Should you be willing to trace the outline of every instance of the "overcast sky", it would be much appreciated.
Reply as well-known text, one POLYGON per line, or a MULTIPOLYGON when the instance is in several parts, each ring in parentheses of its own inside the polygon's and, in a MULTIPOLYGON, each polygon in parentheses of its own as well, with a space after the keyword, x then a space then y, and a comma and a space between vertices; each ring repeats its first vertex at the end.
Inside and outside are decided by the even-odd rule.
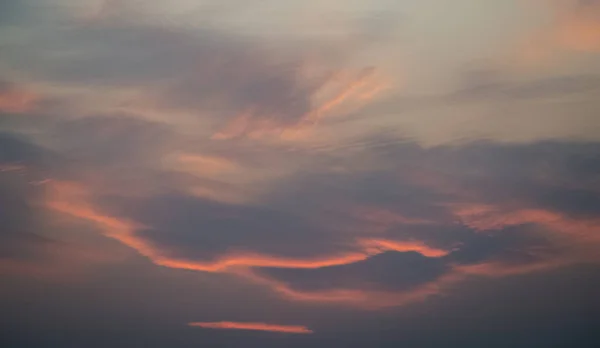
POLYGON ((600 343, 600 13, 600 0, 551 0, 1 0, 0 5, 0 346, 10 348, 249 347, 351 347, 597 347, 600 343))

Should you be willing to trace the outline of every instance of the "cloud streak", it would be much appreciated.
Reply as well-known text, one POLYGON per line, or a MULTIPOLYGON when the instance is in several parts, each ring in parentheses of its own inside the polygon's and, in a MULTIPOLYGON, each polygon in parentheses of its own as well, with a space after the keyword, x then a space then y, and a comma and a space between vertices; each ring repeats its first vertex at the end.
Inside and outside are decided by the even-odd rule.
POLYGON ((283 333, 302 334, 311 334, 313 331, 304 326, 294 325, 285 325, 271 324, 259 322, 240 322, 222 321, 220 322, 192 322, 188 323, 188 326, 212 329, 241 330, 262 331, 283 333))

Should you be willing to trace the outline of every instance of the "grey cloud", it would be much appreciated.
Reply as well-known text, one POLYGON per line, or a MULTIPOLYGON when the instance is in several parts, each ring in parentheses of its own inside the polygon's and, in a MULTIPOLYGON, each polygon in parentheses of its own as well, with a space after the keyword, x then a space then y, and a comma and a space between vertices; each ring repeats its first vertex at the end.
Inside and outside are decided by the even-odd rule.
MULTIPOLYGON (((277 280, 298 291, 317 291, 337 289, 408 291, 416 287, 435 282, 442 276, 451 273, 454 265, 474 265, 482 263, 496 263, 511 266, 524 266, 544 262, 560 255, 560 247, 554 245, 547 237, 544 231, 534 226, 526 225, 505 228, 499 231, 485 232, 475 231, 463 226, 461 230, 452 226, 438 225, 430 229, 429 235, 422 236, 423 229, 410 229, 404 240, 406 241, 417 236, 431 245, 437 245, 452 251, 446 256, 434 258, 425 256, 416 252, 398 252, 392 251, 377 255, 363 261, 346 265, 326 267, 317 269, 291 269, 261 268, 257 271, 264 276, 277 280), (441 245, 444 238, 452 242, 441 245)), ((402 238, 401 234, 391 230, 387 236, 398 238, 402 238)))
POLYGON ((600 92, 600 76, 596 75, 569 75, 541 78, 527 81, 517 82, 506 78, 502 78, 500 72, 482 70, 481 71, 466 72, 460 87, 446 98, 450 101, 459 101, 482 100, 486 99, 495 100, 511 100, 545 98, 553 98, 581 93, 596 93, 600 92))
POLYGON ((112 86, 134 86, 147 92, 148 99, 159 107, 174 109, 182 109, 203 114, 211 114, 219 120, 233 117, 250 110, 259 115, 282 123, 295 122, 311 108, 309 99, 314 90, 319 87, 320 81, 305 82, 299 77, 300 59, 289 59, 250 39, 235 37, 206 29, 193 32, 121 22, 107 24, 100 22, 75 27, 52 30, 24 46, 6 47, 8 54, 5 61, 16 70, 23 70, 39 79, 77 85, 112 86))
POLYGON ((523 225, 504 228, 500 231, 488 232, 477 232, 473 231, 468 237, 461 240, 461 245, 457 247, 454 251, 445 257, 446 262, 455 262, 461 264, 475 264, 483 262, 498 262, 510 265, 523 265, 532 264, 542 261, 549 260, 558 255, 560 248, 552 244, 551 240, 545 235, 546 231, 535 226, 529 225, 523 225))
MULTIPOLYGON (((456 105, 485 102, 496 103, 501 103, 503 108, 510 107, 513 103, 521 101, 534 101, 555 100, 559 101, 567 97, 582 96, 589 99, 595 107, 595 97, 600 94, 600 76, 595 74, 579 74, 527 79, 520 81, 506 77, 502 72, 492 69, 472 69, 458 74, 454 87, 446 93, 416 96, 395 95, 370 106, 366 110, 339 121, 343 122, 354 119, 363 118, 365 114, 380 113, 391 113, 402 114, 424 110, 432 110, 449 105, 456 105)), ((580 110, 577 115, 586 115, 588 110, 580 110)), ((589 117, 593 117, 594 113, 590 110, 589 117)), ((504 118, 511 115, 503 115, 504 118)))
MULTIPOLYGON (((260 203, 250 206, 219 203, 173 191, 152 197, 132 198, 99 194, 98 200, 104 209, 114 215, 134 220, 148 227, 136 233, 169 256, 206 261, 215 259, 227 252, 257 252, 276 256, 299 257, 331 256, 341 252, 356 251, 355 238, 364 237, 361 230, 350 232, 343 229, 348 225, 363 226, 359 216, 337 212, 333 208, 350 204, 371 206, 397 213, 408 218, 421 219, 432 223, 420 225, 389 224, 380 236, 392 240, 405 241, 416 238, 432 246, 448 250, 456 248, 446 259, 446 267, 452 263, 504 262, 522 264, 535 263, 560 251, 561 245, 553 245, 543 237, 547 227, 525 222, 518 226, 481 233, 460 224, 447 205, 476 202, 510 210, 529 209, 545 209, 576 218, 597 217, 598 196, 593 189, 599 174, 594 164, 600 150, 595 143, 566 143, 554 142, 514 145, 481 142, 425 149, 408 142, 384 143, 380 146, 375 145, 357 151, 356 160, 366 156, 373 162, 372 168, 359 172, 333 173, 316 166, 276 183, 269 194, 263 197, 260 203), (418 177, 428 177, 450 186, 450 190, 418 181, 418 177), (531 255, 530 250, 546 249, 540 259, 531 255), (572 187, 571 182, 578 182, 582 187, 572 187)), ((360 264, 358 273, 368 277, 369 262, 360 264)), ((307 274, 310 281, 313 271, 300 271, 300 278, 307 274)), ((328 276, 316 276, 315 282, 328 276)), ((398 268, 402 263, 392 262, 398 268)))
POLYGON ((227 252, 255 252, 284 257, 303 257, 326 256, 336 252, 352 251, 355 247, 344 236, 315 222, 289 212, 279 210, 274 207, 259 207, 232 205, 212 202, 199 198, 177 194, 156 196, 147 200, 134 202, 107 197, 103 204, 110 211, 135 220, 150 228, 138 231, 138 236, 148 240, 171 256, 207 261, 212 260, 227 252))
MULTIPOLYGON (((151 180, 154 186, 164 186, 162 191, 150 195, 130 196, 119 193, 132 189, 132 185, 120 185, 116 189, 95 191, 94 201, 108 214, 135 221, 147 227, 135 233, 168 257, 212 261, 227 253, 246 252, 297 258, 328 257, 358 249, 354 239, 367 236, 361 228, 369 228, 359 217, 347 212, 335 212, 336 207, 365 205, 397 213, 408 218, 426 220, 432 223, 415 226, 391 221, 377 237, 402 242, 416 239, 430 246, 453 251, 446 257, 428 258, 420 254, 389 252, 355 264, 312 270, 286 270, 260 269, 265 275, 288 283, 292 288, 302 290, 320 290, 338 287, 383 289, 401 291, 432 282, 448 272, 453 264, 473 264, 491 262, 512 265, 527 265, 541 262, 560 254, 562 246, 545 239, 548 226, 538 226, 533 222, 484 232, 472 230, 458 221, 446 204, 478 202, 508 209, 546 209, 577 218, 598 217, 596 186, 599 175, 596 160, 600 154, 598 143, 545 142, 529 144, 504 144, 481 142, 443 146, 425 149, 409 141, 400 141, 380 135, 356 141, 356 145, 334 149, 307 150, 315 161, 302 170, 273 184, 270 191, 252 205, 218 203, 179 192, 170 185, 183 177, 173 177, 169 170, 153 165, 155 159, 171 150, 162 143, 176 136, 168 126, 124 116, 98 117, 56 122, 57 150, 72 161, 68 164, 75 173, 82 164, 103 173, 133 178, 137 181, 151 180), (351 151, 353 161, 367 165, 362 171, 331 172, 327 167, 334 164, 347 165, 346 159, 329 155, 351 151), (450 186, 450 190, 417 179, 424 177, 450 186), (112 167, 130 169, 121 173, 106 170, 112 167), (349 231, 344 228, 353 224, 357 228, 349 231)), ((38 148, 12 136, 6 136, 3 160, 40 163, 38 148)), ((118 183, 123 178, 114 178, 111 182, 118 183)))
MULTIPOLYGON (((451 252, 437 259, 414 252, 386 252, 352 264, 311 269, 254 268, 253 272, 286 283, 292 290, 311 291, 336 289, 383 290, 398 293, 434 283, 455 267, 491 263, 518 267, 571 256, 570 240, 578 235, 558 235, 549 222, 517 221, 484 230, 471 228, 454 214, 453 204, 486 204, 508 213, 524 210, 546 210, 581 224, 600 218, 600 144, 560 141, 516 144, 477 142, 422 148, 412 141, 379 135, 338 146, 299 149, 238 139, 217 142, 199 138, 192 128, 182 135, 165 123, 146 121, 133 114, 100 114, 76 120, 61 100, 44 100, 38 105, 46 115, 0 115, 0 129, 18 128, 36 140, 6 131, 0 132, 0 221, 0 260, 48 261, 46 251, 70 254, 69 246, 47 236, 53 225, 41 219, 44 188, 36 183, 48 177, 78 182, 92 193, 91 203, 99 212, 146 225, 135 234, 167 256, 209 261, 230 252, 245 251, 285 257, 310 258, 357 250, 355 238, 379 238, 399 242, 416 241, 451 252), (225 204, 187 195, 181 187, 206 186, 217 191, 231 188, 219 178, 200 178, 165 167, 159 159, 176 151, 223 156, 236 163, 236 168, 294 166, 293 174, 270 180, 250 204, 225 204), (426 223, 410 223, 362 216, 351 209, 365 206, 426 223), (136 195, 139 184, 151 189, 136 195)), ((158 267, 130 250, 129 258, 109 267, 98 267, 72 279, 43 280, 2 278, 0 302, 0 346, 13 347, 199 347, 391 347, 504 346, 595 347, 600 339, 593 325, 600 313, 597 292, 599 268, 585 265, 522 277, 488 280, 469 278, 438 299, 422 304, 372 313, 320 303, 284 301, 279 295, 229 274, 204 274, 158 267), (317 332, 303 337, 244 332, 195 330, 184 325, 193 320, 259 320, 305 324, 317 332)), ((168 118, 178 117, 180 110, 224 123, 248 109, 279 124, 292 124, 312 108, 309 98, 324 80, 304 81, 298 76, 302 58, 281 58, 289 54, 262 45, 249 37, 236 37, 206 29, 177 29, 128 23, 130 12, 113 20, 85 23, 47 23, 55 17, 48 5, 64 1, 0 1, 0 26, 24 25, 2 43, 2 64, 42 90, 59 93, 80 88, 93 93, 138 90, 168 118)), ((451 93, 429 97, 400 98, 375 106, 396 112, 487 100, 502 106, 582 96, 593 98, 600 88, 598 75, 578 75, 520 81, 505 79, 499 71, 478 71, 466 74, 451 93)), ((358 40, 372 41, 363 46, 365 52, 395 28, 392 5, 385 4, 377 16, 359 19, 358 40)), ((248 16, 265 2, 234 0, 224 5, 227 9, 243 5, 248 16)), ((74 220, 79 238, 94 221, 64 216, 65 222, 74 220)), ((105 241, 115 253, 128 249, 101 235, 89 239, 105 241)), ((65 256, 64 264, 80 264, 79 259, 65 256)), ((106 218, 104 227, 118 224, 106 218)), ((578 1, 582 7, 593 1, 578 1)))
POLYGON ((193 64, 200 61, 202 48, 209 50, 218 46, 215 42, 199 40, 205 45, 196 46, 196 37, 191 34, 176 32, 156 27, 145 27, 121 24, 106 25, 91 23, 87 25, 55 28, 30 39, 30 43, 26 46, 6 47, 11 49, 5 60, 17 68, 29 66, 27 71, 39 78, 55 81, 97 85, 131 85, 148 83, 180 74, 193 64), (69 57, 60 57, 59 53, 69 53, 69 57))
POLYGON ((29 165, 38 164, 46 159, 49 153, 40 147, 35 145, 22 136, 13 133, 3 132, 0 135, 0 162, 4 164, 10 164, 8 163, 29 165))
POLYGON ((600 199, 599 184, 600 172, 593 163, 600 157, 600 147, 595 143, 580 143, 542 142, 529 145, 502 145, 482 142, 458 147, 440 147, 431 151, 427 170, 439 172, 443 178, 462 188, 466 192, 471 192, 483 202, 507 204, 525 207, 545 208, 570 215, 597 216, 599 212, 596 208, 600 199))
POLYGON ((29 142, 24 138, 10 133, 0 133, 0 227, 0 260, 34 260, 44 257, 46 251, 50 248, 60 248, 61 244, 53 239, 43 236, 44 226, 42 220, 42 209, 39 205, 43 197, 43 189, 33 184, 36 180, 43 179, 49 167, 48 159, 52 157, 48 151, 29 142))
POLYGON ((175 134, 169 125, 163 123, 147 121, 132 116, 122 115, 106 115, 89 117, 72 120, 59 121, 51 128, 50 133, 57 150, 73 160, 98 166, 115 165, 125 163, 136 167, 147 162, 150 156, 154 163, 167 149, 175 134))

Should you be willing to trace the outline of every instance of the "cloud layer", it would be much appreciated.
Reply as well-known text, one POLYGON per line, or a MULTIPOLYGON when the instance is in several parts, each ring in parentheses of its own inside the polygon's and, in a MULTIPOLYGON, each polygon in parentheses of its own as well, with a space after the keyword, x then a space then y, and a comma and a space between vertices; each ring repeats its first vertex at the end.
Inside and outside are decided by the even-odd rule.
POLYGON ((214 346, 285 346, 422 345, 410 335, 442 337, 471 336, 454 330, 465 325, 483 336, 510 322, 508 338, 529 337, 539 326, 552 332, 574 332, 597 318, 596 302, 571 294, 595 287, 580 279, 598 279, 600 235, 600 137, 598 115, 598 1, 543 1, 535 4, 466 0, 440 6, 414 1, 327 1, 322 4, 264 1, 249 5, 239 1, 160 4, 137 0, 91 1, 54 0, 45 5, 34 1, 6 1, 0 4, 0 238, 0 274, 9 286, 0 290, 0 307, 19 314, 9 320, 14 335, 31 331, 60 347, 64 326, 101 346, 192 346, 199 341, 214 346), (268 335, 269 343, 249 331, 314 335, 268 335), (121 344, 89 339, 100 332, 121 344), (504 17, 515 19, 510 26, 499 26, 504 17))

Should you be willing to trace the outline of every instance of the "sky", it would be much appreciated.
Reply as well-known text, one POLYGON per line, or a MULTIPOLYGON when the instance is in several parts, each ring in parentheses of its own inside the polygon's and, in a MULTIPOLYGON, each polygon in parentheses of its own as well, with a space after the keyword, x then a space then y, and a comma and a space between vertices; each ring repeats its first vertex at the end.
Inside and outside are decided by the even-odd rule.
POLYGON ((9 348, 252 347, 383 347, 597 347, 600 343, 600 44, 600 0, 171 0, 0 0, 0 346, 9 348))

